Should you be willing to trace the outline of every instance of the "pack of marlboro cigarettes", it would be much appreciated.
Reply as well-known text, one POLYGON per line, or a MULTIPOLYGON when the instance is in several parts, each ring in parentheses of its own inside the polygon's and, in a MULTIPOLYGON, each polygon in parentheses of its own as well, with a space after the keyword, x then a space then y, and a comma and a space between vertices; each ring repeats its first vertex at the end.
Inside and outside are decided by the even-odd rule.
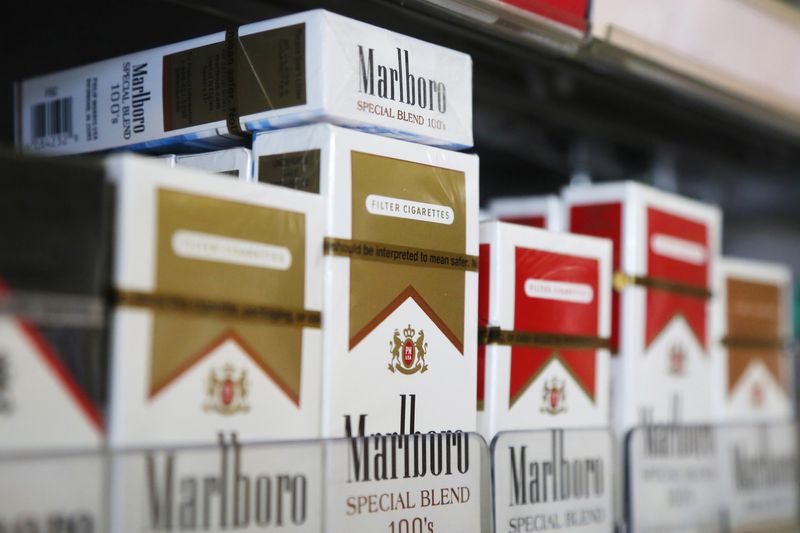
MULTIPOLYGON (((20 238, 13 230, 31 224, 37 239, 56 234, 63 243, 49 251, 19 239, 14 253, 3 254, 2 275, 9 278, 11 306, 16 295, 31 301, 18 305, 14 319, 3 323, 17 343, 3 348, 6 371, 4 393, 11 406, 10 416, 0 417, 0 443, 36 445, 42 441, 61 442, 74 433, 89 433, 96 441, 106 433, 110 446, 214 442, 218 432, 235 432, 241 440, 314 437, 319 433, 320 327, 322 268, 322 202, 317 196, 275 187, 235 182, 189 169, 168 169, 159 160, 115 155, 88 177, 78 174, 69 182, 54 163, 26 160, 20 166, 41 177, 38 189, 22 176, 7 171, 2 177, 10 212, 21 221, 1 227, 4 240, 20 238), (88 298, 100 317, 87 325, 108 344, 63 329, 52 331, 43 324, 66 296, 88 298), (59 251, 85 254, 83 264, 53 262, 53 269, 64 278, 59 298, 53 302, 50 286, 40 280, 36 261, 59 251), (64 183, 95 202, 71 203, 71 196, 54 195, 53 188, 64 183), (40 221, 38 211, 26 208, 39 206, 54 214, 40 221), (31 272, 31 279, 19 284, 14 274, 31 272), (80 417, 80 424, 62 413, 80 417)), ((54 320, 95 320, 88 307, 82 314, 55 316, 54 320)))
POLYGON ((719 262, 718 275, 718 296, 715 300, 714 312, 714 355, 717 359, 714 393, 718 417, 722 421, 788 420, 793 414, 790 386, 792 374, 791 359, 788 349, 791 334, 792 272, 785 265, 759 261, 722 257, 719 262))
POLYGON ((203 170, 207 172, 231 176, 246 181, 252 181, 252 158, 250 149, 240 147, 195 154, 181 155, 177 156, 175 162, 176 166, 184 166, 203 170))
POLYGON ((508 197, 491 199, 488 208, 493 217, 502 221, 534 227, 547 229, 551 231, 563 231, 565 227, 563 203, 557 195, 544 195, 540 196, 508 197))
POLYGON ((582 427, 607 427, 609 422, 609 338, 611 323, 611 244, 608 240, 550 232, 518 225, 499 222, 483 222, 480 231, 479 338, 478 403, 480 429, 488 441, 499 431, 511 430, 582 427))
MULTIPOLYGON (((99 446, 103 439, 107 372, 105 295, 110 271, 113 200, 111 188, 99 167, 74 163, 69 165, 50 160, 33 160, 2 153, 0 159, 4 171, 0 175, 0 281, 0 451, 57 448, 67 449, 99 446)), ((162 162, 152 162, 160 169, 164 169, 162 162)))
POLYGON ((16 145, 28 152, 63 153, 91 152, 122 147, 140 150, 161 150, 170 145, 180 145, 183 150, 206 150, 228 144, 254 132, 323 121, 434 145, 463 149, 472 145, 471 59, 468 55, 320 10, 315 10, 243 26, 239 28, 18 82, 16 90, 16 145))
POLYGON ((323 434, 334 436, 363 431, 367 434, 454 429, 475 430, 475 410, 478 238, 478 157, 324 125, 319 125, 257 135, 253 147, 258 180, 320 191, 327 202, 328 213, 325 246, 325 289, 323 333, 323 434))
POLYGON ((695 423, 710 422, 714 416, 710 387, 714 374, 710 328, 710 316, 716 263, 719 252, 721 213, 717 207, 631 182, 620 182, 597 185, 569 187, 564 192, 570 232, 609 238, 613 242, 614 294, 612 298, 612 388, 612 424, 619 430, 647 423, 695 423))

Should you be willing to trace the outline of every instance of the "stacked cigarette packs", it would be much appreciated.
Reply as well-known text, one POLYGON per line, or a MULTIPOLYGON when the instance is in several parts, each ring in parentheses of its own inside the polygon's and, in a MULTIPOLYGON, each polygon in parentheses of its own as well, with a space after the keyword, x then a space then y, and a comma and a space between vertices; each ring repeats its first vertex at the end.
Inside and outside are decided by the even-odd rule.
POLYGON ((612 359, 612 424, 619 430, 646 423, 689 423, 711 422, 714 414, 709 389, 714 373, 710 329, 711 299, 720 240, 720 211, 716 207, 630 182, 567 188, 564 193, 569 219, 569 231, 609 238, 614 244, 614 286, 611 347, 617 354, 612 359))
POLYGON ((203 170, 207 172, 235 177, 244 181, 252 181, 252 160, 251 151, 246 148, 238 147, 228 149, 196 154, 182 155, 178 155, 175 162, 177 166, 184 166, 203 170))
POLYGON ((31 152, 62 153, 92 152, 122 147, 154 150, 177 144, 183 150, 207 150, 239 140, 253 132, 323 121, 429 144, 460 148, 472 146, 471 65, 470 56, 320 10, 316 10, 261 22, 199 38, 22 81, 17 85, 17 147, 31 152))
POLYGON ((324 125, 319 125, 257 135, 253 147, 259 181, 289 184, 321 192, 328 205, 325 251, 325 287, 323 335, 323 434, 337 436, 363 430, 366 434, 454 429, 475 430, 475 413, 478 233, 478 157, 324 125))
POLYGON ((743 421, 788 420, 792 414, 792 398, 789 389, 791 381, 791 358, 787 351, 791 328, 792 274, 786 266, 779 264, 722 257, 718 269, 718 295, 714 307, 714 354, 718 361, 714 391, 718 418, 722 421, 743 421))
POLYGON ((608 346, 611 323, 611 244, 608 240, 575 235, 558 234, 518 225, 498 222, 483 222, 481 226, 479 304, 480 336, 478 380, 479 426, 488 441, 499 431, 529 429, 607 427, 609 422, 609 357, 608 346))
MULTIPOLYGON (((317 196, 275 187, 237 182, 187 169, 168 169, 159 161, 131 156, 114 156, 87 177, 78 174, 66 185, 88 198, 77 204, 52 192, 66 182, 62 171, 46 171, 51 162, 24 161, 29 174, 43 175, 36 188, 16 174, 3 174, 5 196, 19 222, 2 228, 4 239, 20 238, 11 230, 29 225, 86 251, 82 265, 64 261, 63 276, 87 277, 99 318, 109 315, 109 323, 91 322, 92 333, 108 339, 107 345, 59 331, 30 334, 28 328, 16 326, 20 346, 3 347, 12 365, 6 375, 8 399, 21 418, 15 422, 25 430, 21 435, 2 430, 0 442, 32 446, 45 439, 53 443, 67 441, 72 433, 88 431, 61 413, 83 413, 98 440, 106 432, 110 446, 215 442, 218 431, 235 432, 241 440, 314 437, 319 434, 320 328, 322 265, 322 202, 317 196), (39 212, 25 209, 50 202, 64 214, 59 233, 43 226, 54 220, 38 221, 39 212), (44 363, 31 371, 20 363, 30 351, 44 363), (102 393, 96 403, 81 382, 91 378, 102 393), (105 267, 111 259, 113 272, 105 267)), ((19 290, 52 291, 33 276, 46 269, 33 267, 36 254, 51 254, 21 239, 2 260, 3 275, 10 271, 12 298, 19 290), (15 273, 32 272, 27 285, 13 283, 15 273)), ((40 306, 32 308, 50 318, 52 298, 43 293, 40 306)), ((82 314, 55 316, 57 320, 98 320, 87 310, 82 314)), ((78 283, 58 290, 87 299, 78 283)))
POLYGON ((493 199, 489 204, 489 211, 494 218, 502 221, 534 227, 547 229, 551 231, 563 231, 565 227, 563 203, 557 195, 546 195, 540 196, 506 197, 493 199))

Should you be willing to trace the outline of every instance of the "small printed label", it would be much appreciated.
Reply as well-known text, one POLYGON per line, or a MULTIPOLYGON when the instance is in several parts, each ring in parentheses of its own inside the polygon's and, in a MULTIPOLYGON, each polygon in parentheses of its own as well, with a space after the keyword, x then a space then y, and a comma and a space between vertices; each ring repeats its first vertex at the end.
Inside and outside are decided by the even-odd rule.
POLYGON ((721 499, 727 506, 730 531, 746 531, 796 529, 798 497, 797 480, 797 440, 796 427, 789 422, 766 425, 729 425, 719 429, 722 452, 720 456, 721 488, 720 493, 721 499))
POLYGON ((429 432, 416 431, 414 426, 415 396, 401 394, 401 432, 369 434, 367 415, 345 418, 345 438, 327 442, 325 522, 330 531, 379 531, 391 533, 428 533, 455 531, 467 533, 491 530, 487 511, 489 490, 487 486, 488 456, 484 442, 476 435, 459 431, 429 432), (406 417, 407 398, 411 404, 406 417))
POLYGON ((584 304, 590 304, 594 299, 594 290, 589 284, 546 280, 530 278, 525 281, 524 288, 526 296, 530 298, 537 298, 584 304))
MULTIPOLYGON (((115 456, 112 492, 117 499, 124 495, 126 503, 114 515, 114 523, 120 531, 140 532, 195 531, 237 532, 244 533, 260 531, 301 532, 322 531, 321 517, 323 468, 321 441, 243 445, 235 432, 219 432, 217 447, 201 446, 178 448, 149 449, 143 453, 124 453, 115 456), (213 487, 214 496, 204 496, 203 487, 213 487)), ((69 529, 65 531, 109 531, 106 527, 91 530, 69 529)))
POLYGON ((187 230, 178 230, 172 236, 172 248, 175 254, 182 258, 195 259, 277 270, 288 270, 292 263, 292 256, 290 250, 285 247, 187 230))
POLYGON ((492 446, 492 459, 495 485, 494 498, 495 532, 533 532, 553 530, 587 533, 609 533, 614 530, 613 495, 612 481, 615 471, 612 461, 613 454, 611 435, 605 430, 547 430, 503 432, 498 434, 492 446))
POLYGON ((267 183, 304 191, 316 193, 320 193, 320 179, 321 153, 319 149, 284 153, 261 156, 257 158, 258 172, 258 182, 267 183))
POLYGON ((707 261, 707 252, 705 247, 698 243, 664 234, 657 233, 652 235, 650 244, 653 252, 659 255, 680 261, 696 265, 704 265, 707 261))
POLYGON ((370 214, 449 225, 453 224, 454 218, 454 213, 453 209, 447 206, 439 205, 371 194, 366 197, 365 205, 367 210, 370 214))
POLYGON ((720 485, 718 463, 718 436, 715 428, 708 426, 686 426, 674 425, 654 425, 634 428, 627 439, 627 469, 626 504, 630 530, 645 533, 690 531, 701 532, 721 531, 723 527, 720 514, 720 485))

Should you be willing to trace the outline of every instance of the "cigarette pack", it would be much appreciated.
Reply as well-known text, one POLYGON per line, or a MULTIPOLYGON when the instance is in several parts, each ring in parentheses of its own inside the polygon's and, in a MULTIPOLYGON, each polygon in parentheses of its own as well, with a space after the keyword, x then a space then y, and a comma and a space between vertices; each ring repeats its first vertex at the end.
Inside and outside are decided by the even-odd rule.
POLYGON ((530 429, 607 427, 609 423, 609 337, 611 325, 611 242, 605 239, 550 232, 524 226, 499 222, 483 222, 480 229, 479 334, 478 404, 480 429, 488 441, 499 431, 530 429))
POLYGON ((168 172, 144 159, 129 156, 110 159, 106 168, 117 189, 114 287, 117 301, 112 318, 109 440, 112 445, 142 445, 168 443, 215 442, 217 432, 236 433, 240 441, 316 437, 319 433, 321 335, 323 206, 319 196, 258 184, 238 182, 181 167, 168 172))
POLYGON ((714 391, 719 420, 729 422, 784 420, 791 418, 793 401, 790 387, 792 371, 788 348, 791 335, 792 272, 783 264, 724 257, 720 259, 718 271, 718 294, 714 306, 714 355, 718 361, 714 391))
MULTIPOLYGON (((113 194, 101 167, 82 163, 28 158, 0 152, 0 250, 0 354, 0 451, 93 448, 102 444, 106 401, 107 359, 106 346, 107 324, 104 298, 110 274, 110 247, 112 231, 113 194)), ((153 162, 161 170, 165 169, 161 163, 153 162)))
POLYGON ((181 155, 177 156, 176 163, 179 166, 184 166, 203 170, 208 172, 236 177, 245 181, 252 181, 252 158, 250 149, 240 147, 195 154, 181 155))
POLYGON ((614 293, 612 297, 612 328, 611 337, 612 359, 612 424, 618 431, 648 423, 708 423, 714 418, 710 384, 714 375, 714 362, 711 352, 710 317, 716 262, 720 246, 720 210, 714 206, 631 182, 618 182, 598 185, 571 187, 564 190, 569 231, 608 238, 613 242, 614 293))
POLYGON ((553 231, 561 231, 565 230, 563 203, 557 195, 545 195, 541 196, 507 197, 492 199, 489 204, 489 210, 493 217, 502 221, 534 227, 547 229, 553 231))
POLYGON ((186 151, 207 150, 243 141, 253 132, 323 121, 423 143, 461 149, 472 145, 471 58, 467 55, 321 10, 315 10, 246 25, 235 29, 21 81, 16 88, 16 145, 25 151, 53 153, 92 152, 122 147, 138 150, 162 150, 170 144, 186 151))
POLYGON ((328 436, 455 429, 474 430, 476 425, 475 396, 476 377, 478 230, 478 159, 474 156, 325 125, 317 125, 257 135, 253 147, 258 180, 319 191, 327 202, 323 352, 323 432, 328 436))
POLYGON ((4 395, 11 408, 0 442, 15 444, 107 442, 112 446, 128 446, 214 442, 218 432, 236 433, 240 440, 316 437, 319 433, 322 277, 322 201, 318 196, 259 184, 240 183, 188 169, 166 167, 157 160, 126 155, 110 157, 90 175, 67 181, 57 165, 48 172, 38 160, 29 174, 44 175, 38 181, 10 173, 3 175, 4 200, 10 203, 4 217, 21 219, 1 229, 14 253, 4 254, 1 271, 9 286, 7 300, 25 320, 3 320, 10 333, 1 335, 6 372, 4 395), (73 284, 64 287, 47 285, 48 267, 73 284), (69 320, 77 330, 49 330, 49 320, 69 320), (67 298, 77 299, 86 309, 67 307, 67 298), (61 184, 75 193, 53 194, 61 184), (39 203, 46 217, 32 209, 39 203))

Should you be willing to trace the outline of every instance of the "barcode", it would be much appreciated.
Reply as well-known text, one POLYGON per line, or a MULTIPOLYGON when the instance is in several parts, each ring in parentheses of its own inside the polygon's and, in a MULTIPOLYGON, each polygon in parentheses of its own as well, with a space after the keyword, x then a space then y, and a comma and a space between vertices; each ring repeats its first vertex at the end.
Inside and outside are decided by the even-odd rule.
POLYGON ((57 135, 67 134, 71 135, 73 133, 72 110, 72 96, 37 104, 32 107, 31 118, 31 122, 32 136, 34 140, 57 135))

